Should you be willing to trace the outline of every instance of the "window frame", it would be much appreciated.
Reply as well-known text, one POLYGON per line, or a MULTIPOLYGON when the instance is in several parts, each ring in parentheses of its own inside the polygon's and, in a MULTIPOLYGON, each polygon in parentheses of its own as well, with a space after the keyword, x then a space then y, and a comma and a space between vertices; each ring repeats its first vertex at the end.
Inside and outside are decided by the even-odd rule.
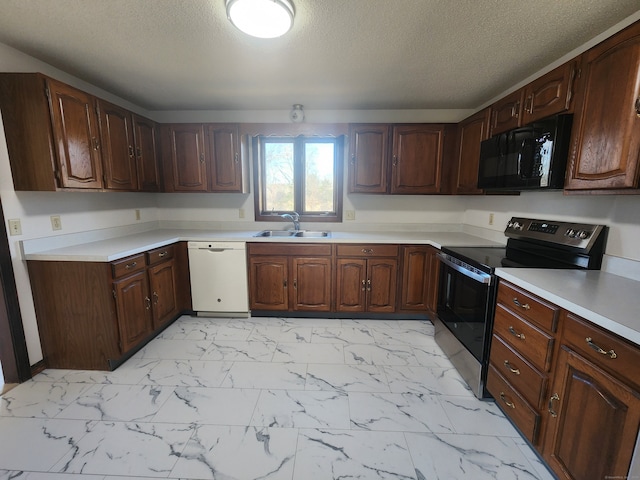
POLYGON ((278 141, 294 143, 294 210, 299 213, 301 222, 342 222, 344 162, 344 136, 324 136, 302 135, 295 136, 277 135, 272 136, 266 135, 253 136, 252 149, 254 176, 254 208, 256 221, 269 221, 282 222, 280 215, 292 211, 265 211, 264 207, 266 190, 264 170, 264 145, 265 141, 274 143, 278 141), (300 211, 304 202, 305 189, 304 176, 304 147, 306 143, 332 143, 334 147, 334 169, 333 182, 334 186, 333 197, 335 212, 327 213, 312 213, 300 211))

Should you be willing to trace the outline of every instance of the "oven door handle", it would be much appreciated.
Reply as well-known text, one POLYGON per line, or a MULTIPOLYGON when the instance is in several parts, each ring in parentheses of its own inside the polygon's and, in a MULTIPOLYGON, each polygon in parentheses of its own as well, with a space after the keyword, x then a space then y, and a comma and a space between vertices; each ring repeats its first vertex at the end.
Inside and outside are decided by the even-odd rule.
POLYGON ((449 260, 446 255, 440 252, 437 255, 442 262, 451 268, 460 273, 480 283, 484 284, 491 285, 493 276, 483 272, 479 273, 469 270, 449 260))

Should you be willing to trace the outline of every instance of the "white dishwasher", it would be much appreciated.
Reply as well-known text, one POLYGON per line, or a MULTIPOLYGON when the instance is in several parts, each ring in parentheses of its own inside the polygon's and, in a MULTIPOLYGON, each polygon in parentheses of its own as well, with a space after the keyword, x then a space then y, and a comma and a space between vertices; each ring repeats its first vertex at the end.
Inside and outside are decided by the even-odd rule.
POLYGON ((209 242, 189 241, 188 250, 193 310, 200 315, 244 317, 249 316, 246 253, 246 246, 244 242, 209 242))

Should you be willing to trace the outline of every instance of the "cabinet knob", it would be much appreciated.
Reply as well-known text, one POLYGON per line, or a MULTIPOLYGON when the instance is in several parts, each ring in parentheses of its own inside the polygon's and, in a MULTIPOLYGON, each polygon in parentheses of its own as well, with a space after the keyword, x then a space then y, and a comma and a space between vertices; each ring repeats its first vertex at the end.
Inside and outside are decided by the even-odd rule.
POLYGON ((138 158, 141 158, 142 156, 142 152, 140 147, 137 147, 136 150, 136 154, 138 158))
POLYGON ((392 164, 393 166, 397 166, 398 162, 398 158, 397 155, 393 155, 392 164))
POLYGON ((365 291, 366 289, 366 280, 364 279, 361 281, 362 285, 362 291, 365 291))
POLYGON ((517 298, 513 298, 513 303, 517 306, 525 310, 529 310, 530 309, 530 305, 528 304, 522 304, 517 298))
POLYGON ((128 148, 129 157, 132 158, 134 157, 134 151, 133 146, 129 145, 128 148))
POLYGON ((153 301, 154 305, 157 305, 159 300, 159 295, 154 291, 152 295, 153 297, 153 301))
POLYGON ((373 254, 374 252, 374 250, 372 249, 362 249, 361 252, 365 254, 373 254))
POLYGON ((234 156, 234 163, 236 163, 236 165, 239 161, 239 154, 236 152, 234 156))
POLYGON ((146 304, 145 308, 146 310, 150 310, 151 306, 151 300, 148 296, 146 297, 145 298, 145 304, 146 304))
POLYGON ((137 262, 133 261, 135 262, 130 263, 125 265, 125 269, 128 269, 126 270, 133 268, 137 266, 137 262))
POLYGON ((93 148, 94 150, 98 150, 100 145, 98 139, 96 137, 92 137, 93 148))
POLYGON ((293 284, 293 288, 296 289, 297 289, 297 279, 294 279, 293 284))
POLYGON ((504 363, 505 367, 510 370, 510 371, 516 375, 520 375, 520 373, 521 373, 519 369, 512 366, 508 360, 505 360, 504 363))
POLYGON ((511 113, 511 117, 516 118, 520 115, 519 114, 520 102, 518 101, 512 106, 511 113))
POLYGON ((200 153, 200 157, 199 155, 200 161, 201 163, 205 163, 205 158, 204 153, 200 153))
POLYGON ((635 104, 635 108, 636 114, 639 118, 640 116, 640 96, 636 99, 635 104))
POLYGON ((163 251, 158 254, 158 257, 162 258, 166 256, 168 253, 168 251, 163 251))
POLYGON ((367 279, 367 291, 370 292, 371 290, 371 280, 369 279, 367 279))

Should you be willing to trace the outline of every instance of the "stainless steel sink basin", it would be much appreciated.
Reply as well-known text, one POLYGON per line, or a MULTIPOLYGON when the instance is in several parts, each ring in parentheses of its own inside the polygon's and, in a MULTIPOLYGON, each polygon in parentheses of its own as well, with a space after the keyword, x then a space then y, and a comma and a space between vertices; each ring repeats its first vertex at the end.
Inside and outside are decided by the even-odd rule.
POLYGON ((327 231, 310 231, 302 230, 298 231, 276 230, 263 230, 254 235, 254 237, 275 237, 298 238, 326 238, 331 236, 331 232, 327 231))
POLYGON ((264 230, 260 232, 253 236, 258 237, 289 237, 293 236, 295 232, 291 231, 279 230, 264 230))
POLYGON ((330 232, 326 231, 297 231, 294 236, 296 237, 317 238, 325 238, 330 237, 330 232))

